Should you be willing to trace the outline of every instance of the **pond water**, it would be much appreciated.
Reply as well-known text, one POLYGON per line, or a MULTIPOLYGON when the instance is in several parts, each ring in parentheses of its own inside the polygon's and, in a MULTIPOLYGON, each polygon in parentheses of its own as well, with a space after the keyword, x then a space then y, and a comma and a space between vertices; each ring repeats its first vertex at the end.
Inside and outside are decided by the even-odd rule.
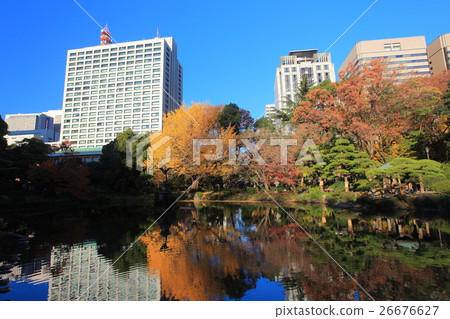
POLYGON ((185 202, 156 221, 160 213, 145 207, 117 207, 101 210, 84 210, 9 221, 8 225, 33 238, 2 238, 1 249, 2 280, 11 282, 1 287, 0 300, 356 300, 354 291, 358 289, 361 300, 371 299, 319 246, 318 242, 375 300, 450 300, 450 227, 448 221, 431 213, 415 214, 408 212, 367 214, 318 206, 293 206, 285 209, 317 242, 312 241, 280 208, 270 204, 189 203, 185 202), (140 236, 153 223, 150 229, 140 236))

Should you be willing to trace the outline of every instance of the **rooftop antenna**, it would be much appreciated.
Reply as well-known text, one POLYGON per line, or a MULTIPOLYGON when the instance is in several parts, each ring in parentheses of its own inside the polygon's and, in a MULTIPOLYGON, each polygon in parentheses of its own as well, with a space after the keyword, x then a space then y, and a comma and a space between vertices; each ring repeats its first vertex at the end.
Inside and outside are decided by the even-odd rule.
MULTIPOLYGON (((83 10, 90 19, 99 26, 102 31, 106 28, 107 28, 107 26, 104 28, 96 21, 90 13, 75 0, 73 0, 78 6, 81 10, 83 10)), ((109 34, 109 38, 116 43, 118 42, 112 37, 110 33, 109 34)), ((108 32, 110 31, 108 30, 107 30, 108 32)), ((112 43, 111 41, 110 43, 112 43)))
POLYGON ((156 38, 160 38, 159 28, 157 26, 156 37, 156 38))
POLYGON ((100 39, 101 45, 105 45, 110 44, 112 43, 112 39, 111 34, 109 30, 108 24, 106 24, 106 25, 103 29, 102 27, 100 39))

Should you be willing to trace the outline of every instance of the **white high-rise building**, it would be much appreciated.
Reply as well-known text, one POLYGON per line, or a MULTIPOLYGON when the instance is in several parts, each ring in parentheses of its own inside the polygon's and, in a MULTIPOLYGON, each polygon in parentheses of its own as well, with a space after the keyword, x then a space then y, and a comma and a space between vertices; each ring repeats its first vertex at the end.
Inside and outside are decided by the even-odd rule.
POLYGON ((83 48, 68 51, 64 91, 63 114, 61 133, 61 140, 68 140, 73 143, 73 148, 88 147, 98 147, 106 144, 113 140, 120 132, 130 128, 136 133, 142 133, 161 130, 163 115, 180 107, 183 95, 183 71, 177 57, 177 47, 172 37, 156 38, 147 40, 110 44, 111 41, 103 41, 103 37, 108 36, 109 32, 102 30, 102 45, 83 48))
POLYGON ((284 56, 280 57, 280 63, 276 70, 275 83, 274 88, 275 104, 274 108, 279 110, 285 108, 286 104, 285 102, 289 100, 296 101, 296 93, 303 77, 305 74, 309 83, 313 85, 316 85, 327 79, 331 80, 332 82, 336 81, 334 65, 331 61, 331 57, 330 53, 318 53, 317 49, 308 50, 290 51, 288 56, 284 56))

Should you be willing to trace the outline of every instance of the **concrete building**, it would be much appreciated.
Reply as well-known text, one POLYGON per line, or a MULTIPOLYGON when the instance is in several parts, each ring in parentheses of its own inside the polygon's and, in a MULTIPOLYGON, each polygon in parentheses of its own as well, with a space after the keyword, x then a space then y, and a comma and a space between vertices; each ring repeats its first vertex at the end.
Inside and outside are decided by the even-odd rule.
POLYGON ((286 107, 286 101, 291 100, 296 102, 296 92, 303 76, 306 76, 310 84, 316 85, 327 79, 331 80, 332 82, 336 81, 335 74, 334 65, 331 61, 331 57, 330 53, 318 53, 317 49, 308 50, 290 51, 288 56, 284 56, 280 57, 280 63, 276 70, 274 90, 275 101, 274 106, 275 109, 282 109, 286 107))
POLYGON ((51 110, 42 113, 53 118, 53 128, 55 133, 54 142, 59 142, 60 140, 61 126, 63 114, 63 111, 61 110, 51 110))
POLYGON ((428 45, 426 51, 427 51, 429 66, 431 74, 438 74, 449 70, 450 62, 450 33, 446 33, 448 34, 441 35, 428 45))
POLYGON ((384 58, 388 59, 388 70, 398 70, 398 81, 400 82, 416 76, 421 76, 430 74, 430 70, 428 66, 427 53, 427 48, 424 36, 409 37, 364 41, 356 43, 339 69, 338 73, 340 79, 352 75, 347 72, 347 67, 350 65, 356 66, 357 69, 371 60, 379 58, 384 58))
POLYGON ((55 132, 54 122, 54 118, 44 113, 31 113, 29 114, 7 114, 5 117, 5 121, 8 125, 9 134, 5 136, 9 145, 19 142, 27 138, 37 138, 49 143, 54 142, 58 139, 58 132, 55 132))
POLYGON ((265 107, 265 115, 263 115, 267 118, 272 118, 276 113, 275 108, 275 104, 266 104, 265 107))
POLYGON ((106 144, 113 140, 117 135, 125 130, 130 129, 137 133, 142 133, 161 130, 163 115, 180 107, 183 95, 183 71, 177 57, 177 46, 172 37, 160 38, 122 43, 110 44, 102 29, 102 45, 76 49, 68 51, 64 91, 62 134, 60 139, 72 142, 74 148, 85 147, 98 147, 106 144))

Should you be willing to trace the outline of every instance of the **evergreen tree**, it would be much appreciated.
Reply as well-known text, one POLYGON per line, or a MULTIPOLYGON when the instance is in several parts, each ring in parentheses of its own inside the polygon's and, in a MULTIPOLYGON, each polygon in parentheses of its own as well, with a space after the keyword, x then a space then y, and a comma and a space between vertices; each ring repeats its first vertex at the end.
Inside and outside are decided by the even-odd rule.
POLYGON ((255 121, 254 126, 257 129, 267 129, 271 131, 273 131, 275 128, 273 124, 272 120, 266 117, 262 117, 255 121))
POLYGON ((324 155, 325 160, 329 163, 323 168, 325 178, 326 177, 344 179, 345 189, 348 193, 350 181, 355 181, 364 177, 367 170, 375 165, 375 162, 370 159, 367 153, 356 150, 355 146, 345 139, 340 139, 336 141, 334 146, 330 149, 329 153, 324 155))
POLYGON ((285 107, 280 110, 275 110, 276 113, 274 118, 279 119, 283 122, 290 122, 293 117, 294 111, 299 105, 301 102, 306 100, 306 96, 311 89, 311 85, 309 82, 306 74, 303 74, 301 81, 295 91, 295 100, 289 99, 285 99, 287 100, 283 102, 285 107))
POLYGON ((235 132, 237 133, 240 131, 240 127, 241 121, 242 116, 240 108, 235 104, 234 103, 230 103, 230 104, 225 105, 219 114, 219 123, 221 127, 225 129, 229 127, 229 126, 233 127, 235 132))

